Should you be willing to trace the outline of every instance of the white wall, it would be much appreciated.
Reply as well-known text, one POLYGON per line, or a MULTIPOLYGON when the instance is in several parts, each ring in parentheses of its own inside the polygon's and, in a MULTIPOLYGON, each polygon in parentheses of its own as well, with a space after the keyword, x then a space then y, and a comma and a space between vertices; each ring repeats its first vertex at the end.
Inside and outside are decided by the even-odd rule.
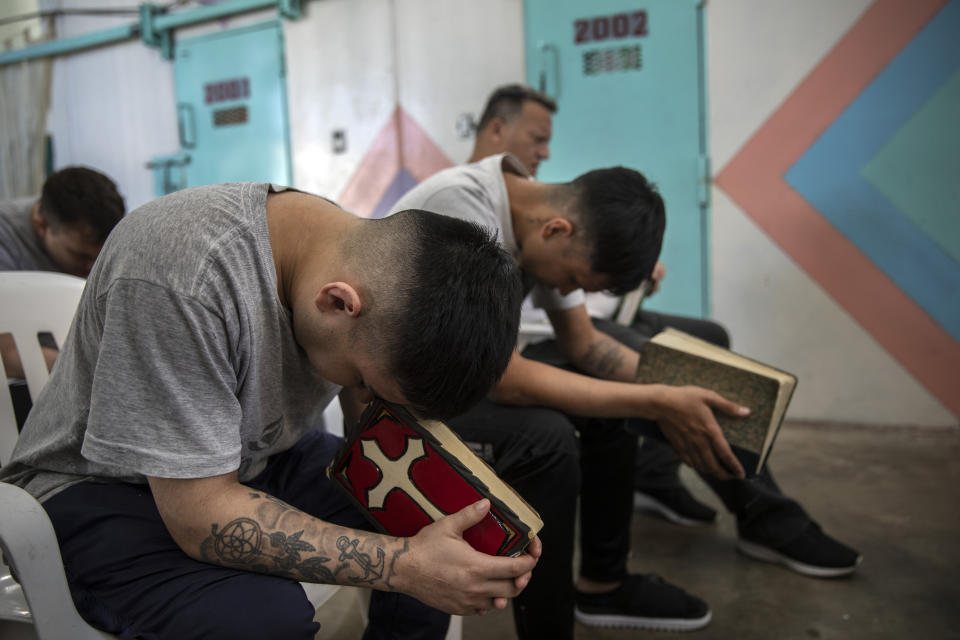
POLYGON ((329 0, 304 4, 305 19, 285 24, 288 76, 287 80, 294 179, 299 188, 337 198, 362 160, 367 150, 392 113, 396 103, 396 88, 393 29, 393 2, 389 0, 329 0), (347 147, 344 154, 335 154, 332 149, 332 134, 337 128, 346 132, 347 147))
POLYGON ((297 186, 337 198, 398 103, 454 163, 467 159, 473 142, 458 135, 455 126, 458 115, 471 112, 477 118, 489 91, 500 83, 523 81, 522 0, 328 0, 305 3, 305 19, 286 24, 291 136, 297 186), (335 128, 346 131, 348 147, 342 155, 331 152, 331 136, 335 128))
POLYGON ((455 127, 458 115, 470 112, 477 120, 491 89, 502 84, 524 81, 523 38, 523 5, 521 0, 398 0, 398 62, 400 70, 399 100, 455 164, 465 161, 472 150, 473 138, 460 138, 455 127))

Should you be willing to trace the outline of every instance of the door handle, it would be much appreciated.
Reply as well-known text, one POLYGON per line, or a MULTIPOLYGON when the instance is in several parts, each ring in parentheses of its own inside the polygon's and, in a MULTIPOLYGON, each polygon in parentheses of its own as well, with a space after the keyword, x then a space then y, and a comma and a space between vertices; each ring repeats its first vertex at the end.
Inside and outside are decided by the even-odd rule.
POLYGON ((559 99, 560 93, 560 65, 559 50, 557 46, 550 43, 541 42, 538 43, 539 57, 539 91, 555 100, 559 99), (552 91, 550 90, 551 84, 549 81, 552 74, 552 91), (548 66, 548 58, 550 58, 550 63, 548 66))
POLYGON ((182 151, 176 153, 155 157, 146 163, 146 167, 154 172, 156 196, 159 197, 186 187, 186 167, 191 161, 190 155, 182 151))
POLYGON ((184 103, 178 103, 177 108, 178 132, 181 148, 192 149, 196 147, 196 132, 194 108, 192 104, 184 103))

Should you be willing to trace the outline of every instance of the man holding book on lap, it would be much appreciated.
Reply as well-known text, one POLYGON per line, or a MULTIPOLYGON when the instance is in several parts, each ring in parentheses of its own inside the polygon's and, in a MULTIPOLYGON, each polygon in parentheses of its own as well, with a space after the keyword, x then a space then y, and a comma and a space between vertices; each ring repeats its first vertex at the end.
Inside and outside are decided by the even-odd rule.
MULTIPOLYGON (((705 388, 635 384, 640 334, 610 335, 596 326, 586 311, 584 292, 605 291, 623 295, 654 275, 661 247, 665 216, 664 203, 654 188, 641 173, 621 167, 591 171, 564 185, 533 181, 523 164, 507 152, 435 174, 400 199, 393 210, 417 207, 480 223, 495 232, 506 249, 517 257, 534 304, 545 309, 558 339, 551 348, 515 352, 503 376, 486 400, 447 423, 486 458, 496 471, 542 514, 544 555, 527 589, 514 600, 515 623, 520 638, 572 638, 574 618, 586 625, 693 631, 708 624, 712 615, 706 603, 653 575, 637 575, 627 572, 637 436, 626 423, 641 420, 660 430, 682 461, 720 482, 742 479, 745 473, 718 426, 715 413, 744 417, 750 411, 705 388), (574 582, 571 568, 578 497, 580 518, 580 570, 574 582)), ((550 104, 518 95, 526 110, 518 112, 516 133, 526 121, 530 128, 519 144, 537 163, 548 154, 550 104)), ((501 126, 499 144, 509 144, 509 129, 501 126)), ((487 153, 497 146, 486 139, 487 153)))
MULTIPOLYGON (((862 560, 858 552, 826 534, 798 503, 780 491, 766 465, 756 479, 722 478, 700 469, 701 475, 737 519, 739 550, 752 557, 782 564, 804 575, 819 577, 849 576, 862 560)), ((551 115, 557 110, 553 99, 522 85, 506 85, 491 93, 478 126, 475 145, 470 160, 475 162, 493 154, 511 152, 534 176, 541 162, 550 156, 549 145, 552 129, 551 115)), ((686 524, 705 524, 713 521, 716 511, 694 499, 678 478, 679 456, 659 438, 645 437, 637 455, 634 476, 623 481, 633 485, 636 497, 641 497, 674 520, 686 524)), ((677 328, 724 348, 730 348, 729 336, 723 327, 712 321, 640 310, 627 328, 611 320, 617 305, 605 291, 586 294, 586 305, 593 327, 634 350, 640 349, 649 338, 668 327, 677 328)), ((558 339, 528 345, 523 352, 524 356, 562 366, 570 361, 565 354, 570 337, 567 329, 558 339)), ((658 261, 650 274, 648 296, 656 293, 666 272, 664 265, 658 261)), ((650 433, 650 423, 631 419, 627 424, 644 433, 650 433)), ((648 591, 649 598, 669 600, 671 595, 663 589, 648 591)), ((477 184, 467 185, 466 194, 471 195, 477 191, 477 184)), ((596 246, 597 253, 607 250, 602 246, 596 246)), ((496 196, 487 200, 497 204, 496 196)))
POLYGON ((467 442, 476 443, 498 474, 539 511, 543 520, 543 556, 528 587, 514 602, 515 619, 520 637, 572 638, 574 617, 586 624, 682 630, 703 627, 712 615, 703 601, 653 575, 630 575, 627 570, 632 510, 632 476, 638 436, 625 429, 625 418, 640 417, 657 423, 683 458, 691 464, 721 478, 742 477, 743 471, 717 424, 713 411, 742 416, 749 411, 704 388, 634 384, 639 354, 594 328, 583 305, 583 291, 629 292, 650 276, 660 251, 665 221, 664 202, 641 173, 620 167, 592 171, 567 184, 545 184, 530 179, 524 167, 511 154, 499 154, 469 165, 444 170, 415 187, 395 205, 395 209, 424 208, 478 223, 495 233, 508 251, 517 257, 535 301, 547 309, 565 355, 560 367, 526 358, 515 351, 503 376, 486 400, 447 423, 467 442), (581 566, 574 589, 572 563, 578 496, 580 501, 581 566))
POLYGON ((81 615, 94 626, 120 636, 169 639, 314 638, 319 628, 300 581, 345 584, 374 589, 366 638, 443 638, 451 613, 468 615, 500 607, 524 588, 541 551, 538 539, 518 558, 495 557, 473 550, 462 533, 485 517, 490 502, 479 501, 405 538, 371 533, 364 517, 324 475, 341 439, 317 430, 325 406, 340 391, 347 419, 356 420, 359 407, 376 395, 438 419, 458 414, 484 395, 503 372, 516 340, 521 291, 516 264, 483 229, 448 217, 411 210, 381 221, 359 219, 322 198, 265 184, 243 183, 186 189, 142 206, 117 225, 91 271, 69 335, 51 377, 30 414, 11 461, 0 470, 0 480, 21 485, 42 502, 55 528, 73 598, 81 615))

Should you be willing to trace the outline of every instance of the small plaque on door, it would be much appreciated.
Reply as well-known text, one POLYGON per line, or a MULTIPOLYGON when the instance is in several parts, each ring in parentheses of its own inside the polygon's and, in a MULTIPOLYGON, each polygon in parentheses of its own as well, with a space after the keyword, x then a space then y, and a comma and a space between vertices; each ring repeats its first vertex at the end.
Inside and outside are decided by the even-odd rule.
POLYGON ((643 65, 642 49, 640 45, 620 47, 592 50, 583 52, 583 75, 593 75, 621 71, 633 71, 642 69, 643 65))
POLYGON ((243 124, 248 121, 248 110, 246 106, 240 106, 231 108, 217 110, 213 111, 213 120, 214 126, 225 126, 230 125, 243 124))

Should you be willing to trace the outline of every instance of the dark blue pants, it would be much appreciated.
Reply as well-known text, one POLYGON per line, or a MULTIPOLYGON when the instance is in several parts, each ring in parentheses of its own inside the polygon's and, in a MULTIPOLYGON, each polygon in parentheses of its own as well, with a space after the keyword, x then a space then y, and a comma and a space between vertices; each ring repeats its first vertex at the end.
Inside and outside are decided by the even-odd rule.
MULTIPOLYGON (((56 530, 73 598, 81 615, 94 626, 124 638, 163 639, 313 639, 320 628, 313 620, 314 611, 299 583, 289 579, 226 568, 193 560, 184 553, 169 535, 147 485, 84 482, 67 489, 43 503, 56 530)), ((289 450, 272 457, 265 471, 247 485, 270 494, 320 519, 350 527, 370 529, 366 519, 325 476, 324 469, 335 453, 341 440, 327 433, 310 432, 289 450)), ((450 617, 407 596, 373 590, 365 639, 397 638, 438 639, 445 635, 450 617)))

